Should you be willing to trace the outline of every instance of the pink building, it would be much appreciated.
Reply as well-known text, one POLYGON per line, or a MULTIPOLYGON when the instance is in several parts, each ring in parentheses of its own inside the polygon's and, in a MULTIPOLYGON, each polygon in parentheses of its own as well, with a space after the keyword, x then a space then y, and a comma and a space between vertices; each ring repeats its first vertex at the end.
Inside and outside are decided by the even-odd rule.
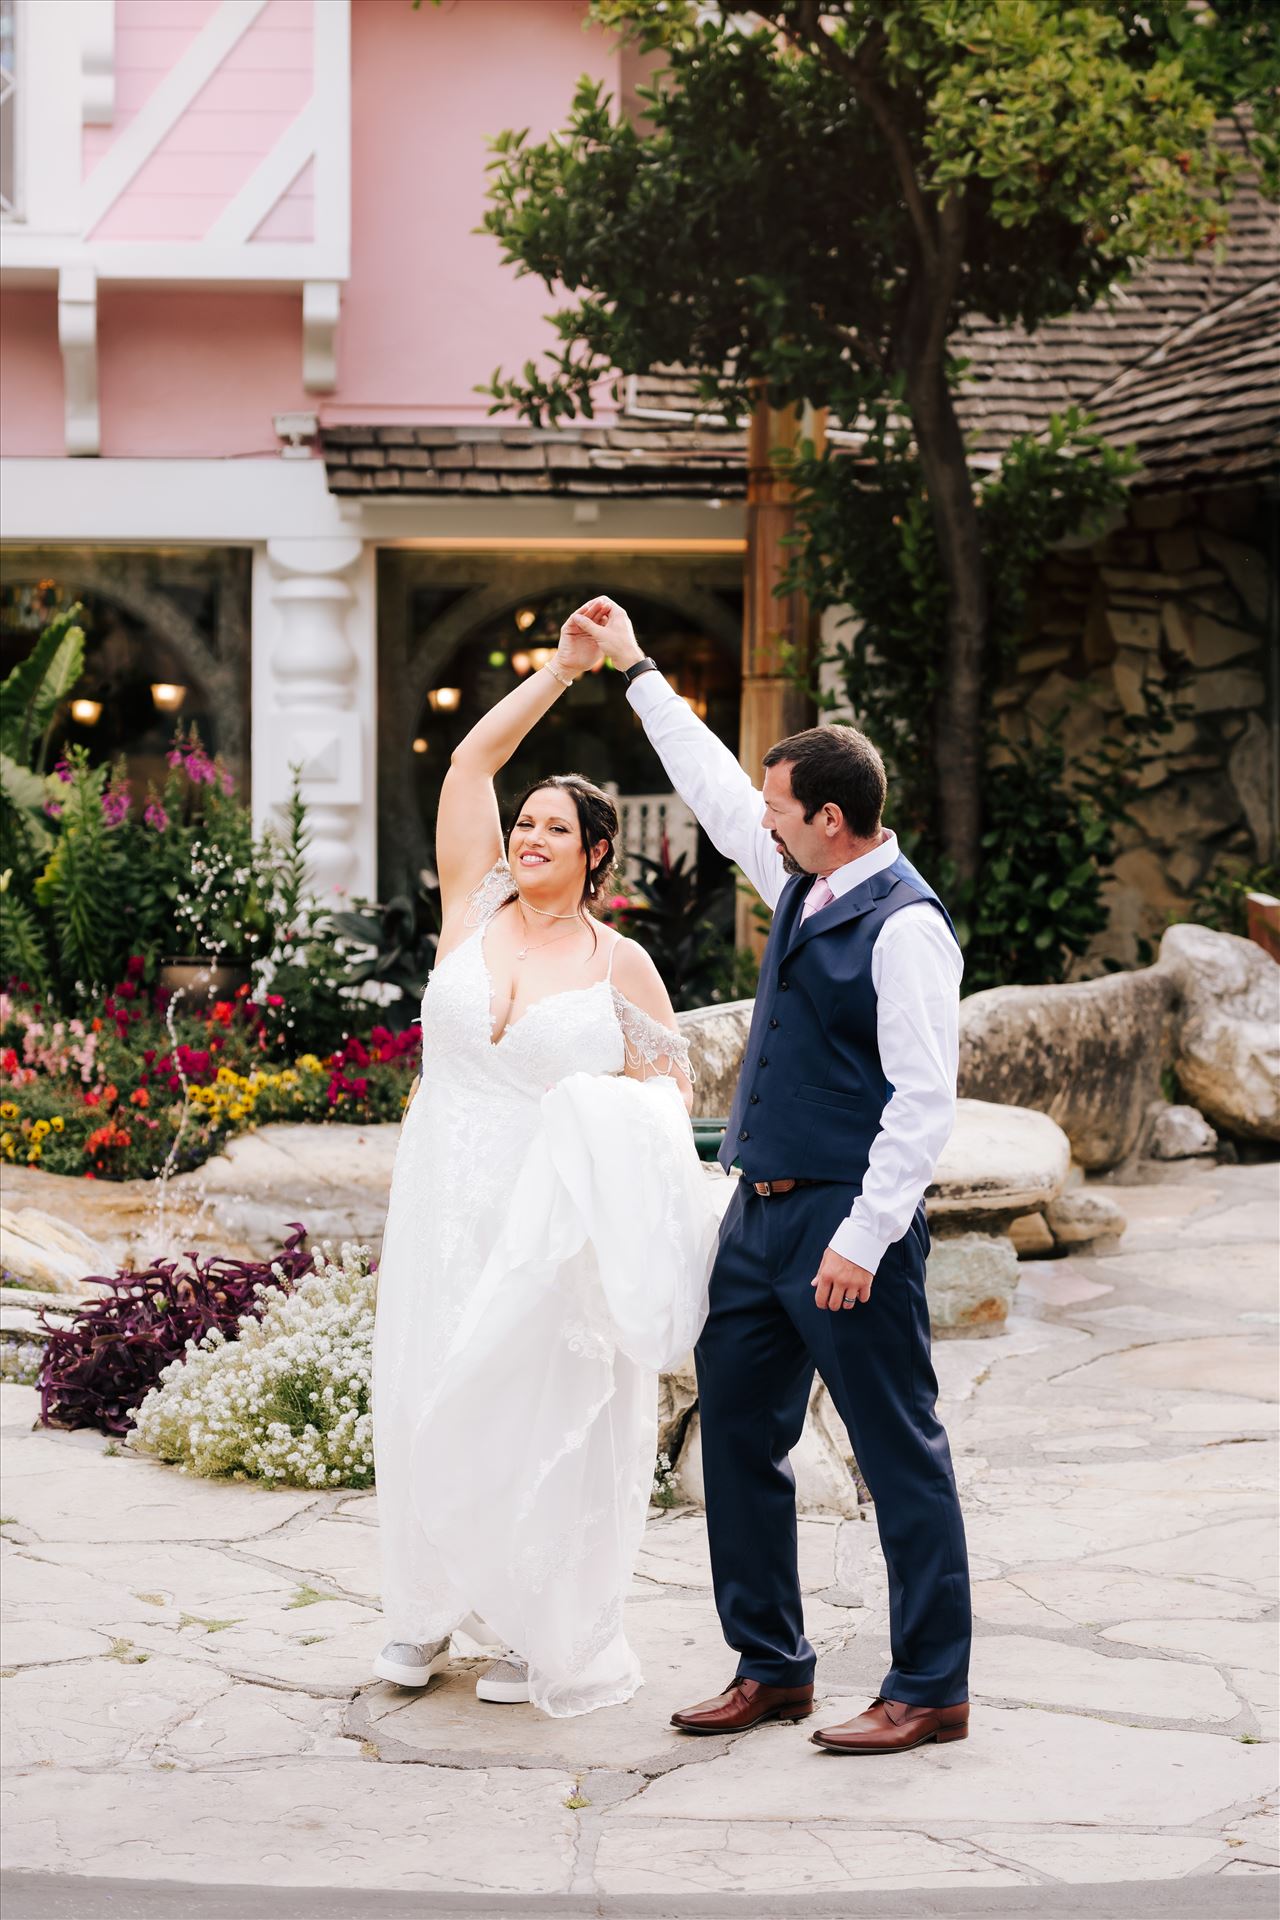
MULTIPOLYGON (((492 420, 478 387, 498 365, 518 366, 545 341, 546 290, 503 269, 495 242, 479 234, 490 137, 504 127, 558 125, 584 70, 624 95, 633 79, 615 45, 583 27, 583 0, 453 0, 415 12, 407 0, 0 0, 4 45, 0 323, 4 340, 0 427, 7 653, 29 645, 38 582, 85 603, 92 619, 85 693, 102 711, 71 728, 99 751, 126 751, 141 784, 179 720, 194 719, 248 778, 259 818, 277 808, 299 763, 313 819, 316 877, 363 893, 398 886, 429 858, 432 803, 450 744, 475 704, 511 681, 577 598, 600 588, 637 597, 655 647, 682 661, 690 696, 734 737, 741 594, 740 449, 720 436, 688 431, 673 455, 662 405, 621 415, 604 400, 596 432, 542 434, 492 420)), ((559 737, 539 740, 537 764, 577 764, 647 802, 653 767, 625 714, 603 738, 598 683, 565 704, 559 737)), ((633 811, 631 842, 656 829, 657 799, 633 811)))
MULTIPOLYGON (((90 617, 89 669, 67 735, 128 756, 141 793, 178 720, 194 720, 248 782, 259 820, 277 810, 300 766, 319 881, 386 897, 430 862, 434 801, 451 744, 480 706, 514 683, 577 600, 603 589, 633 605, 648 645, 725 739, 737 745, 741 681, 744 435, 700 420, 679 380, 633 381, 601 396, 594 424, 542 432, 491 417, 480 387, 545 344, 546 290, 503 267, 496 243, 480 234, 491 136, 513 125, 540 134, 562 123, 584 70, 626 105, 639 76, 610 38, 584 28, 584 0, 240 0, 0 0, 0 529, 4 541, 0 669, 29 646, 47 598, 82 600, 90 617)), ((1192 262, 1153 262, 1105 308, 1048 323, 1032 338, 977 322, 965 342, 972 369, 961 405, 980 466, 1062 406, 1079 405, 1142 457, 1130 513, 1104 542, 1067 541, 1043 571, 1019 662, 993 704, 1010 739, 1069 705, 1074 752, 1143 704, 1145 677, 1180 658, 1192 676, 1191 715, 1145 785, 1115 868, 1113 928, 1097 951, 1128 960, 1223 867, 1275 859, 1280 779, 1280 633, 1274 563, 1280 414, 1270 345, 1280 324, 1276 208, 1249 191, 1238 199, 1226 245, 1192 262)), ((625 846, 652 852, 664 826, 676 846, 697 847, 694 823, 656 785, 649 749, 601 675, 559 704, 511 780, 560 766, 613 782, 626 802, 625 846)))

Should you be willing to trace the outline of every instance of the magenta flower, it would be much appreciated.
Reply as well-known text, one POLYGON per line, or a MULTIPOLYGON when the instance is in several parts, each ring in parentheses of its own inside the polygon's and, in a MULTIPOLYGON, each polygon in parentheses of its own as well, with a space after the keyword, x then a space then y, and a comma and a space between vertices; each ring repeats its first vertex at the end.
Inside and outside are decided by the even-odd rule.
POLYGON ((168 752, 166 756, 167 764, 172 768, 179 768, 183 763, 183 754, 181 749, 175 747, 168 752))
POLYGON ((55 764, 54 773, 63 783, 70 783, 73 777, 73 771, 65 757, 55 764))
POLYGON ((130 810, 130 796, 127 786, 120 786, 109 789, 102 797, 101 803, 104 816, 108 825, 114 827, 120 825, 127 817, 130 810))
POLYGON ((50 799, 43 803, 43 812, 50 818, 60 818, 64 810, 61 802, 50 799))
POLYGON ((144 811, 144 823, 158 831, 163 832, 169 826, 169 818, 164 808, 159 801, 153 800, 148 803, 144 811))

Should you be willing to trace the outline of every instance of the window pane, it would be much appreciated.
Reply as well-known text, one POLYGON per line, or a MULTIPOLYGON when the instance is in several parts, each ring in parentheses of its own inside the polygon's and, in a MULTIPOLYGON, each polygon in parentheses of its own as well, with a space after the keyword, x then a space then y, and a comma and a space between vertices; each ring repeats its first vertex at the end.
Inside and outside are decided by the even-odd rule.
POLYGON ((16 155, 17 79, 16 24, 16 0, 0 0, 0 214, 9 215, 17 212, 16 155))

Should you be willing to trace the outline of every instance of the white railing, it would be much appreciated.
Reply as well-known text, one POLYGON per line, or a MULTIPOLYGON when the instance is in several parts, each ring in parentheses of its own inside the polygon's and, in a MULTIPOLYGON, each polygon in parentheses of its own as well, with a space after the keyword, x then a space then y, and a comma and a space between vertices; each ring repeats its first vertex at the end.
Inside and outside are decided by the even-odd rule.
POLYGON ((679 797, 670 793, 616 796, 621 825, 618 841, 619 867, 627 879, 637 878, 641 870, 635 862, 628 862, 626 856, 642 855, 655 860, 661 859, 664 834, 672 862, 684 853, 688 869, 695 867, 697 854, 697 825, 694 815, 679 797))

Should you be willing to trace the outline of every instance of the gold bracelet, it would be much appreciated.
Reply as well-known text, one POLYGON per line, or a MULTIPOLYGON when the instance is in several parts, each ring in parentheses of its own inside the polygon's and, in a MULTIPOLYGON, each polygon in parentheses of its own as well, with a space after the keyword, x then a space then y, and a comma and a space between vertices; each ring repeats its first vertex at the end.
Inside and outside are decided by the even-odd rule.
POLYGON ((571 677, 567 677, 562 671, 557 668, 553 661, 544 662, 544 668, 562 687, 569 688, 574 685, 574 681, 571 677))

